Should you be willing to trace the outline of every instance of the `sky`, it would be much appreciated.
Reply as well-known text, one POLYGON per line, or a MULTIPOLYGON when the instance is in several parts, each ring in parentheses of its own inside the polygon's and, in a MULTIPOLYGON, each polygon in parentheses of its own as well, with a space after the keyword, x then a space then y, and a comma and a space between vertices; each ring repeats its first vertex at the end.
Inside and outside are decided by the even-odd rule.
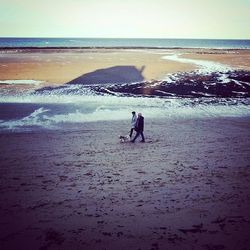
POLYGON ((0 0, 0 37, 83 37, 116 38, 197 38, 220 39, 250 39, 250 0, 0 0))

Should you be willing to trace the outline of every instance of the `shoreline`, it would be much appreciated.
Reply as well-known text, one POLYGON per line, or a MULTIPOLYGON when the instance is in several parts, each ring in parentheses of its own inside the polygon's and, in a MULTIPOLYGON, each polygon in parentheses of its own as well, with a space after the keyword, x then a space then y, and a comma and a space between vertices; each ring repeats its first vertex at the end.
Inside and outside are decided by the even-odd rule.
POLYGON ((28 46, 30 47, 25 47, 19 46, 21 47, 0 47, 0 54, 5 52, 28 53, 39 53, 66 52, 73 52, 78 53, 88 51, 94 51, 98 50, 109 51, 115 50, 128 52, 138 50, 147 51, 145 50, 154 51, 173 51, 177 52, 182 51, 184 52, 189 51, 196 51, 195 54, 218 54, 222 53, 223 54, 231 52, 250 52, 250 48, 223 48, 191 47, 165 47, 131 46, 99 46, 69 47, 65 46, 49 47, 36 47, 28 46))
POLYGON ((193 50, 198 49, 217 50, 230 50, 228 51, 235 50, 250 50, 250 48, 231 48, 223 47, 219 48, 209 47, 169 47, 149 46, 45 46, 20 46, 12 47, 14 46, 8 47, 9 46, 5 47, 0 47, 0 50, 7 50, 22 49, 26 50, 27 49, 33 50, 34 49, 43 49, 41 50, 52 49, 171 49, 175 50, 184 49, 189 49, 193 50))
MULTIPOLYGON (((250 98, 218 98, 214 99, 202 98, 195 98, 191 99, 185 98, 180 99, 168 98, 146 98, 102 96, 73 96, 62 95, 61 97, 54 95, 47 96, 41 95, 27 97, 28 101, 24 98, 20 103, 18 99, 12 100, 6 100, 0 104, 0 108, 3 112, 0 115, 0 133, 38 132, 45 131, 64 131, 79 130, 83 127, 87 127, 105 123, 125 123, 128 119, 128 117, 132 110, 136 110, 142 113, 146 117, 147 123, 151 124, 160 122, 165 119, 172 122, 181 123, 190 120, 208 121, 214 119, 224 121, 250 120, 250 110, 249 108, 250 98)), ((126 131, 117 131, 123 135, 127 135, 126 131)))

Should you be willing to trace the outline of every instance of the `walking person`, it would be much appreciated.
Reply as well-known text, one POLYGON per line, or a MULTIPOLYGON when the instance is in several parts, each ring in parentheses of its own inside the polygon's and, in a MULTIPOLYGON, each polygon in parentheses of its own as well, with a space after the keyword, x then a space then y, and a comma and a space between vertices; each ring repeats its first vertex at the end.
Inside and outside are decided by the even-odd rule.
POLYGON ((143 135, 144 127, 144 118, 141 113, 138 113, 138 116, 135 129, 137 133, 136 134, 136 135, 132 141, 130 141, 134 143, 138 136, 141 135, 142 140, 141 141, 141 142, 145 142, 144 133, 143 135))
POLYGON ((130 135, 129 136, 131 140, 131 138, 134 130, 135 130, 137 119, 136 113, 134 110, 132 113, 131 126, 130 135))

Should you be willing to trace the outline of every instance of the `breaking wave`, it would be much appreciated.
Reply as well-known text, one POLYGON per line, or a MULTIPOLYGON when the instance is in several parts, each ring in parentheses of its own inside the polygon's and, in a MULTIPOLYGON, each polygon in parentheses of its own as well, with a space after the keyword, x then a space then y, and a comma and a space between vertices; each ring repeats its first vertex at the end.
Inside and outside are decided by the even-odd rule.
POLYGON ((220 117, 235 117, 250 116, 250 108, 248 99, 219 99, 210 98, 203 99, 199 98, 193 99, 185 98, 181 99, 175 98, 170 99, 139 97, 128 97, 88 95, 90 96, 58 95, 30 95, 19 97, 8 97, 0 104, 2 112, 0 119, 0 129, 5 130, 11 130, 15 131, 19 130, 43 128, 49 129, 62 128, 67 124, 73 124, 89 122, 104 121, 127 120, 129 125, 131 111, 134 110, 143 114, 146 119, 156 119, 160 118, 175 119, 205 118, 220 117), (11 112, 14 105, 16 112, 11 112))

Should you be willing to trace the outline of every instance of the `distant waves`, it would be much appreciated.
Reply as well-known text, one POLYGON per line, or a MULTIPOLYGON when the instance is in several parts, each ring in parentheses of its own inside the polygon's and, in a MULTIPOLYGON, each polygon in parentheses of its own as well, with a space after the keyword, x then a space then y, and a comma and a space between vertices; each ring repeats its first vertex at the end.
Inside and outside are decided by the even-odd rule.
POLYGON ((112 48, 116 47, 129 48, 210 48, 241 49, 245 49, 250 48, 250 40, 238 40, 206 39, 140 39, 129 38, 127 39, 115 38, 54 38, 0 38, 0 48, 22 48, 26 47, 33 48, 72 48, 79 48, 83 47, 94 48, 112 48))

